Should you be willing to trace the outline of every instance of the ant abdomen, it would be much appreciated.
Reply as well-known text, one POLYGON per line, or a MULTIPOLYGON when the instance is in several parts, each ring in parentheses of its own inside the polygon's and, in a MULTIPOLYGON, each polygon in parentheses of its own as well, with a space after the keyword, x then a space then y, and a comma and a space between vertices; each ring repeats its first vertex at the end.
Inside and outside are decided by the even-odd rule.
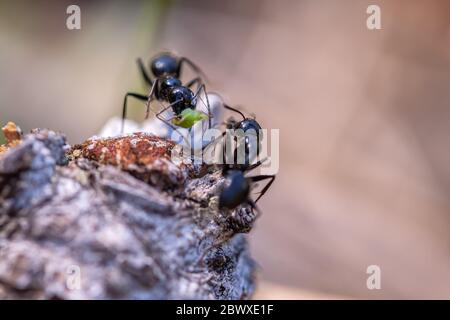
POLYGON ((227 172, 226 180, 227 179, 226 185, 223 189, 219 197, 219 208, 226 208, 231 210, 242 204, 247 201, 250 190, 250 185, 242 172, 237 170, 231 170, 227 172))

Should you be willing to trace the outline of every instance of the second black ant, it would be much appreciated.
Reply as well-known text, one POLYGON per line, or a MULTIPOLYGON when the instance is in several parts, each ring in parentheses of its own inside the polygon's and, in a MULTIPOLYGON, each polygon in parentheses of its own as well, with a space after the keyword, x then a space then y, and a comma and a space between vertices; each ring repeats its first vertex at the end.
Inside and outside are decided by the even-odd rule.
MULTIPOLYGON (((241 143, 244 143, 244 149, 245 154, 243 163, 237 163, 238 153, 238 146, 233 150, 227 151, 224 147, 223 154, 222 175, 225 179, 224 186, 220 192, 219 197, 219 210, 225 210, 234 211, 228 220, 231 228, 234 232, 248 232, 251 228, 252 223, 261 213, 257 205, 257 203, 264 194, 269 190, 275 179, 276 175, 269 175, 245 176, 245 174, 259 167, 264 161, 255 161, 260 152, 261 144, 261 127, 256 120, 246 117, 242 112, 237 109, 224 104, 225 108, 242 116, 242 121, 236 121, 229 119, 226 123, 227 129, 242 130, 244 133, 249 132, 256 134, 256 146, 251 145, 255 140, 245 136, 241 139, 241 143), (257 198, 253 200, 250 195, 253 185, 262 181, 267 181, 266 185, 262 188, 257 198), (241 214, 234 209, 242 205, 248 205, 251 209, 249 213, 241 214), (256 153, 249 153, 256 147, 256 153), (232 157, 232 161, 227 161, 227 157, 232 157), (256 216, 253 212, 256 211, 256 216)), ((198 263, 203 263, 204 256, 211 250, 221 246, 223 242, 222 240, 207 247, 199 258, 198 263)), ((204 148, 203 151, 217 143, 221 139, 216 139, 204 148)), ((226 130, 221 137, 226 137, 226 130)))

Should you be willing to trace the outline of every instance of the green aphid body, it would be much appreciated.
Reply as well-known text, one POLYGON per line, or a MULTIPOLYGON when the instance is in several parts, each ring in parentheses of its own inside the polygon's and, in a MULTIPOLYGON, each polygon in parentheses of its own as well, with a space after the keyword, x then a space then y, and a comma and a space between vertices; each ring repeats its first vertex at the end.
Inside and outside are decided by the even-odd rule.
POLYGON ((200 121, 206 120, 208 117, 205 113, 192 109, 188 108, 184 110, 183 110, 179 116, 173 119, 172 118, 172 123, 177 126, 179 126, 185 128, 190 128, 195 124, 200 121))

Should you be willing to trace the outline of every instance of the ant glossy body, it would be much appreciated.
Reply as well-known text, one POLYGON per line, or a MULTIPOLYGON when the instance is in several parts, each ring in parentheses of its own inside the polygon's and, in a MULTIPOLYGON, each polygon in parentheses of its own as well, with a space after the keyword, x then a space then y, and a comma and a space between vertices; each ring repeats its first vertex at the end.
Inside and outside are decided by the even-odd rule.
MULTIPOLYGON (((243 141, 245 153, 245 160, 242 164, 237 163, 237 148, 232 150, 233 162, 226 160, 226 150, 223 151, 222 175, 225 179, 225 185, 219 195, 219 209, 224 210, 235 210, 238 206, 246 204, 250 206, 251 211, 239 212, 233 212, 228 221, 233 232, 248 232, 253 222, 261 212, 256 204, 261 197, 266 193, 273 183, 275 179, 276 175, 261 175, 246 177, 245 173, 255 169, 264 162, 259 160, 253 164, 254 156, 250 154, 252 140, 245 136, 243 141), (262 188, 258 196, 255 200, 251 199, 250 194, 253 184, 264 180, 268 180, 267 184, 262 188), (254 215, 253 210, 258 214, 254 215)), ((236 121, 229 119, 226 124, 227 128, 237 130, 241 129, 244 133, 253 129, 256 134, 257 151, 255 156, 259 155, 261 140, 260 133, 261 127, 255 119, 247 118, 241 111, 224 104, 224 108, 240 114, 244 118, 240 121, 236 121)), ((212 244, 204 250, 197 263, 203 263, 203 260, 207 253, 214 248, 220 247, 223 241, 212 244)), ((217 139, 202 149, 204 151, 221 139, 217 139)), ((225 131, 222 136, 227 135, 225 131)))
POLYGON ((151 103, 153 99, 163 102, 168 102, 169 104, 156 114, 157 118, 176 131, 176 128, 174 125, 190 129, 195 123, 208 118, 209 122, 209 126, 211 126, 211 115, 208 98, 202 78, 198 76, 187 83, 183 85, 180 79, 183 64, 187 64, 199 75, 204 76, 203 72, 190 59, 183 57, 178 57, 171 53, 161 53, 152 59, 150 63, 150 69, 154 79, 149 75, 141 59, 137 61, 140 71, 146 83, 150 85, 151 89, 148 96, 137 93, 129 92, 124 97, 122 117, 122 125, 121 132, 123 132, 127 109, 127 101, 128 97, 132 97, 142 101, 146 101, 146 118, 148 118, 151 103), (206 98, 206 106, 208 111, 208 115, 196 110, 198 98, 202 89, 206 98), (166 111, 170 109, 174 112, 175 116, 168 121, 160 116, 166 111), (190 89, 197 83, 197 89, 195 93, 190 89))
MULTIPOLYGON (((248 204, 253 209, 259 211, 256 205, 258 201, 267 191, 275 180, 275 175, 262 175, 247 177, 244 174, 256 168, 262 164, 262 160, 252 164, 254 157, 259 155, 261 139, 260 133, 261 127, 255 119, 248 118, 240 111, 227 105, 224 105, 225 108, 241 115, 243 119, 241 121, 227 120, 227 129, 241 130, 245 133, 251 130, 256 134, 256 154, 253 155, 249 152, 252 150, 251 141, 247 135, 243 138, 245 157, 243 163, 237 163, 237 147, 232 153, 233 157, 233 161, 225 161, 225 151, 223 158, 222 174, 227 180, 226 185, 221 192, 219 198, 219 209, 225 208, 231 210, 242 204, 248 204), (269 180, 254 202, 250 197, 250 193, 252 184, 263 180, 269 180)), ((223 137, 226 133, 224 131, 223 137)))

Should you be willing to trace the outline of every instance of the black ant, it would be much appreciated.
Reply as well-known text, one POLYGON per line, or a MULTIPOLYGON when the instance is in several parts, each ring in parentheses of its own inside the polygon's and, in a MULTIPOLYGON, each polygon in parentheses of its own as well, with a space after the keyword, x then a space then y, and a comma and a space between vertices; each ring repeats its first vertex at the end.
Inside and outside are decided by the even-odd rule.
MULTIPOLYGON (((231 154, 224 149, 223 159, 222 174, 227 180, 226 185, 221 192, 219 198, 219 209, 227 209, 232 210, 242 204, 248 204, 253 209, 259 211, 256 205, 258 201, 267 191, 275 180, 275 175, 262 175, 247 177, 244 174, 260 166, 264 162, 259 160, 256 163, 252 164, 255 157, 259 155, 261 147, 261 141, 260 130, 262 129, 259 123, 254 119, 248 118, 240 111, 227 105, 224 105, 225 108, 241 115, 243 119, 240 121, 236 121, 229 119, 226 124, 228 129, 240 130, 244 133, 253 131, 256 135, 256 155, 249 152, 255 148, 251 145, 253 140, 246 136, 243 139, 245 156, 243 163, 238 163, 237 159, 238 150, 238 146, 232 151, 233 161, 227 161, 226 157, 231 154), (254 201, 250 197, 250 190, 253 183, 259 182, 265 180, 269 180, 258 196, 254 201)), ((222 136, 226 135, 225 131, 222 136)))
POLYGON ((157 118, 176 131, 176 128, 174 125, 191 129, 193 125, 199 121, 208 119, 211 127, 211 115, 208 98, 202 78, 206 78, 203 73, 192 61, 185 57, 180 57, 170 53, 162 53, 152 58, 150 64, 150 69, 155 79, 150 76, 140 58, 137 61, 141 73, 146 83, 150 85, 151 89, 148 96, 137 93, 127 92, 124 98, 122 117, 122 123, 121 132, 123 133, 127 107, 127 98, 132 97, 142 101, 146 101, 146 120, 149 116, 150 104, 153 99, 164 102, 170 103, 155 115, 157 118), (180 79, 183 64, 187 64, 198 76, 187 83, 183 85, 180 79), (196 111, 197 101, 202 90, 206 98, 207 115, 200 111, 196 111), (175 116, 168 120, 162 118, 161 114, 170 109, 174 112, 175 116), (197 89, 195 93, 190 89, 197 83, 197 89))
MULTIPOLYGON (((252 222, 260 215, 260 211, 256 204, 261 197, 266 193, 273 183, 275 179, 276 175, 261 175, 246 177, 245 173, 251 171, 259 166, 264 162, 259 160, 252 164, 254 157, 250 153, 252 140, 246 135, 243 140, 245 153, 245 160, 242 164, 237 163, 237 148, 232 150, 233 162, 226 160, 226 150, 223 150, 222 176, 226 179, 224 186, 219 195, 219 209, 234 210, 239 206, 247 204, 251 207, 250 217, 248 213, 235 212, 227 220, 231 228, 235 232, 247 232, 251 227, 252 222), (251 189, 253 184, 268 179, 268 183, 264 186, 255 200, 252 200, 250 196, 251 189), (253 210, 258 214, 254 215, 253 210)), ((241 111, 224 104, 225 108, 241 115, 244 120, 236 121, 229 119, 226 124, 227 128, 237 130, 241 129, 244 133, 253 129, 256 134, 257 151, 256 156, 259 155, 261 140, 260 132, 261 127, 255 119, 247 118, 241 111)), ((198 261, 202 262, 204 257, 211 249, 219 247, 224 241, 219 241, 206 248, 198 261)), ((210 144, 204 147, 204 151, 221 139, 217 139, 210 144)), ((222 136, 227 135, 225 131, 222 136)))

